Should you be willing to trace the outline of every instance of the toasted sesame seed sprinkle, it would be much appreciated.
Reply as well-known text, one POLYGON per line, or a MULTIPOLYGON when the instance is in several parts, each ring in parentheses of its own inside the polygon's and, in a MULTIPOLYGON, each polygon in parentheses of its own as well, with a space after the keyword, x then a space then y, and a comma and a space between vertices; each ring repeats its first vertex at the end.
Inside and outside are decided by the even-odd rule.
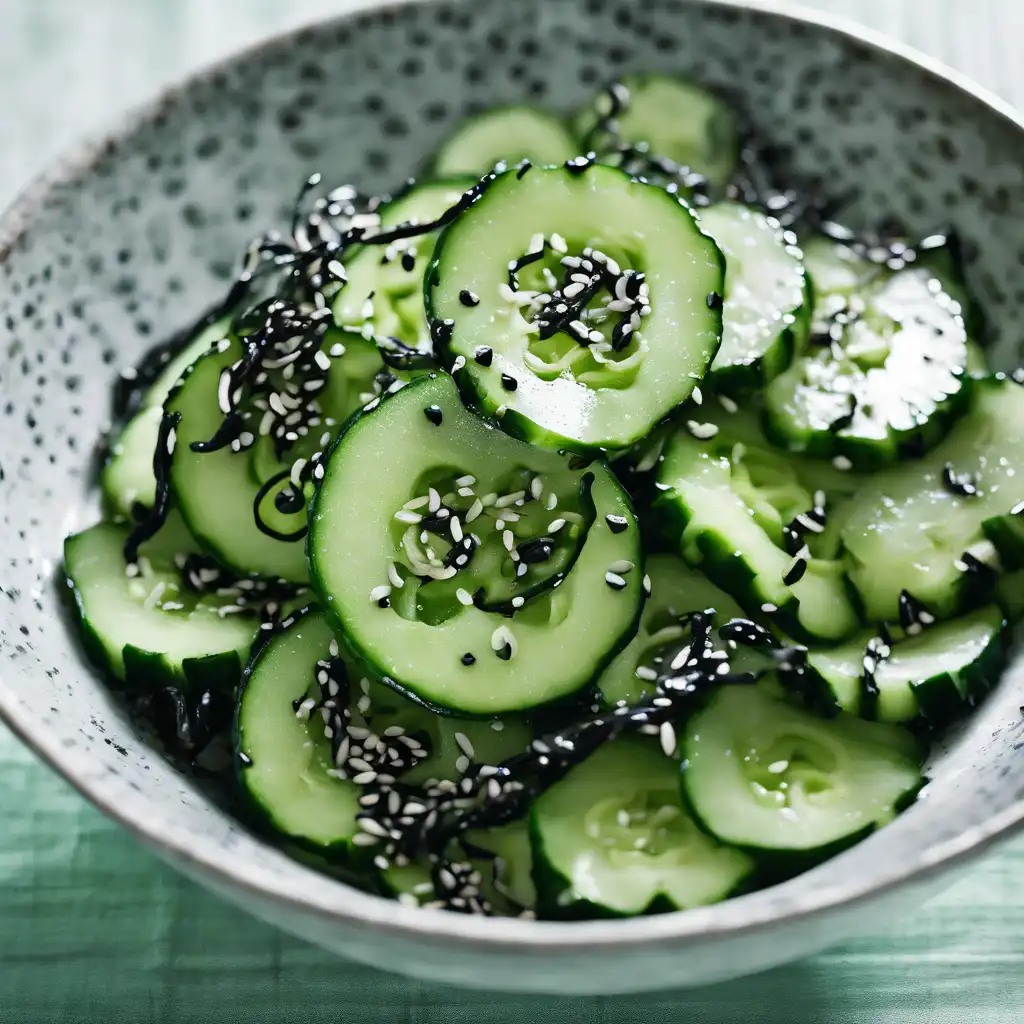
POLYGON ((675 755, 677 746, 677 739, 675 730, 671 723, 666 721, 661 724, 659 732, 661 747, 666 756, 671 757, 675 755))
POLYGON ((719 431, 719 427, 715 424, 710 422, 700 423, 694 420, 687 420, 686 425, 688 430, 692 436, 699 440, 707 440, 715 437, 719 431))

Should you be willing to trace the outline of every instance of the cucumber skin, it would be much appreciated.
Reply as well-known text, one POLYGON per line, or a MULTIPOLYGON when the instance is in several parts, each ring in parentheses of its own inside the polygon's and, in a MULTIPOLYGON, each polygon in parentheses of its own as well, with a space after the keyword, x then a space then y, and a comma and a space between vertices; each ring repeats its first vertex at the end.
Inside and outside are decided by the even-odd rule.
MULTIPOLYGON (((551 863, 546 856, 540 830, 536 823, 532 809, 529 816, 529 828, 533 857, 532 875, 537 894, 537 915, 547 920, 574 921, 601 919, 621 919, 681 911, 664 893, 657 894, 645 909, 636 914, 622 913, 588 900, 578 899, 567 905, 560 905, 558 899, 570 886, 570 882, 551 863)), ((756 877, 758 873, 756 869, 740 880, 731 890, 722 894, 720 901, 752 891, 757 888, 756 877)))
POLYGON ((242 676, 242 665, 235 651, 203 657, 184 659, 180 671, 161 654, 146 651, 132 645, 126 645, 122 650, 124 665, 124 676, 118 674, 109 660, 104 645, 87 618, 78 589, 71 578, 65 574, 67 588, 66 601, 75 618, 79 640, 88 659, 108 679, 127 691, 139 693, 154 692, 164 686, 179 688, 186 696, 194 696, 208 690, 230 694, 242 676))
MULTIPOLYGON (((305 541, 305 547, 312 586, 321 599, 324 613, 333 632, 353 659, 362 664, 374 679, 419 706, 437 715, 486 720, 494 716, 484 714, 472 714, 459 709, 454 709, 428 701, 391 678, 371 656, 350 639, 319 574, 314 571, 313 562, 309 557, 309 548, 314 536, 314 520, 319 492, 308 504, 308 529, 305 541)), ((647 597, 643 592, 634 618, 596 666, 595 673, 573 693, 565 695, 547 703, 529 708, 531 712, 544 709, 553 709, 574 703, 581 694, 589 690, 615 657, 628 645, 637 632, 647 597)), ((358 409, 337 434, 324 459, 324 465, 328 463, 335 449, 364 416, 371 416, 386 405, 393 395, 385 395, 373 410, 358 409)), ((639 530, 639 523, 629 494, 623 490, 623 496, 628 511, 633 516, 635 528, 639 530)))

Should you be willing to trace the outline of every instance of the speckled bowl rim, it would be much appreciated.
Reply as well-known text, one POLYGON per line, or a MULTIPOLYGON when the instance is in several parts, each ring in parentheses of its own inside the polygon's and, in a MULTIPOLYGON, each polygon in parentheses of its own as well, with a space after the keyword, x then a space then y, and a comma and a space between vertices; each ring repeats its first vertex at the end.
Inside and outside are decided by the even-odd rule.
MULTIPOLYGON (((31 709, 0 682, 0 717, 22 741, 105 814, 138 839, 197 876, 209 876, 224 891, 245 892, 291 911, 368 928, 406 940, 439 939, 448 945, 547 955, 626 946, 637 951, 656 944, 717 941, 748 935, 775 923, 810 921, 879 897, 908 882, 925 882, 984 852, 998 841, 1024 829, 1024 800, 1019 800, 986 822, 936 846, 914 852, 879 872, 858 874, 802 894, 789 883, 785 897, 772 898, 778 887, 708 907, 627 920, 563 923, 475 917, 426 911, 362 892, 341 883, 310 884, 321 875, 293 861, 294 871, 282 872, 235 857, 224 860, 220 843, 167 832, 141 796, 138 802, 113 801, 101 779, 83 780, 77 771, 76 755, 64 749, 52 731, 41 728, 31 709)), ((276 33, 175 82, 123 116, 104 133, 78 145, 29 182, 0 218, 0 263, 7 259, 20 238, 30 229, 49 192, 87 177, 111 142, 153 121, 165 106, 190 89, 238 61, 285 46, 304 33, 336 30, 362 15, 429 4, 430 0, 359 0, 341 16, 315 20, 283 33, 276 33)), ((845 19, 810 10, 784 0, 687 0, 691 5, 745 11, 813 27, 910 65, 941 83, 965 94, 1023 133, 1024 122, 1012 106, 957 71, 897 41, 845 19)))

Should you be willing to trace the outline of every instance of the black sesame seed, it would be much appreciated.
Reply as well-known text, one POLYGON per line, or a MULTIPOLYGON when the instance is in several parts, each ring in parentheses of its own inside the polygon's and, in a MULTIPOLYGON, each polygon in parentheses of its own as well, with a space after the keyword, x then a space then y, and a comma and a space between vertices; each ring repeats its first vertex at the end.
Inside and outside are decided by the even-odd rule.
POLYGON ((385 597, 380 598, 377 602, 378 607, 385 609, 389 608, 391 603, 389 597, 385 596, 385 597))
POLYGON ((792 586, 802 579, 807 569, 807 561, 801 557, 795 561, 791 568, 786 571, 783 576, 783 583, 788 586, 792 586))
POLYGON ((473 292, 467 289, 462 289, 459 294, 459 299, 461 304, 467 307, 474 307, 478 305, 480 300, 473 292))
POLYGON ((509 661, 512 657, 512 648, 510 643, 506 642, 503 647, 495 652, 498 658, 504 661, 509 661))
POLYGON ((532 168, 532 164, 528 159, 524 159, 519 166, 516 175, 517 180, 521 180, 526 173, 532 168))
POLYGON ((952 463, 946 463, 943 468, 942 482, 944 487, 949 493, 959 496, 972 497, 978 495, 978 488, 974 476, 969 473, 957 474, 952 463))
POLYGON ((511 392, 516 391, 518 384, 517 380, 512 376, 503 373, 501 377, 501 382, 504 389, 511 392))
POLYGON ((628 521, 627 517, 608 514, 605 518, 607 525, 613 534, 618 534, 624 531, 628 528, 628 521))
POLYGON ((554 550, 556 543, 553 537, 543 536, 526 541, 517 546, 517 552, 521 561, 528 564, 538 563, 546 561, 550 558, 554 550))
POLYGON ((429 421, 436 426, 438 426, 442 423, 443 417, 442 409, 436 405, 432 405, 424 408, 424 414, 429 421))
POLYGON ((472 653, 468 652, 462 656, 461 661, 463 665, 468 666, 475 664, 476 658, 472 653))
POLYGON ((706 297, 706 303, 709 310, 715 311, 721 309, 723 306, 723 298, 717 291, 710 291, 706 297))
POLYGON ((492 349, 486 346, 481 346, 476 349, 474 353, 474 360, 480 365, 488 367, 492 364, 493 358, 493 353, 492 349))
POLYGON ((416 261, 415 259, 415 255, 407 251, 403 253, 401 260, 401 265, 405 271, 410 272, 414 270, 416 261))

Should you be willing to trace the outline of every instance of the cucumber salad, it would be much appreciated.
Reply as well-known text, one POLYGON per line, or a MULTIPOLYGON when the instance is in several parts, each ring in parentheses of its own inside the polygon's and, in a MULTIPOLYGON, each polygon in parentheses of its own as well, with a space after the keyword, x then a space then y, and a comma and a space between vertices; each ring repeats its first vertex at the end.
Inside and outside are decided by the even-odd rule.
POLYGON ((616 82, 570 118, 518 106, 477 114, 449 137, 418 179, 383 197, 306 182, 289 231, 261 236, 246 252, 238 279, 218 306, 123 374, 100 484, 107 517, 64 541, 67 587, 87 651, 172 756, 216 779, 245 820, 323 871, 410 905, 468 913, 563 919, 635 915, 697 907, 782 880, 819 863, 890 821, 920 792, 930 736, 970 710, 1001 675, 1024 555, 1024 380, 989 370, 952 236, 938 232, 920 240, 853 233, 814 185, 787 179, 740 113, 705 88, 662 76, 632 76, 616 82))

